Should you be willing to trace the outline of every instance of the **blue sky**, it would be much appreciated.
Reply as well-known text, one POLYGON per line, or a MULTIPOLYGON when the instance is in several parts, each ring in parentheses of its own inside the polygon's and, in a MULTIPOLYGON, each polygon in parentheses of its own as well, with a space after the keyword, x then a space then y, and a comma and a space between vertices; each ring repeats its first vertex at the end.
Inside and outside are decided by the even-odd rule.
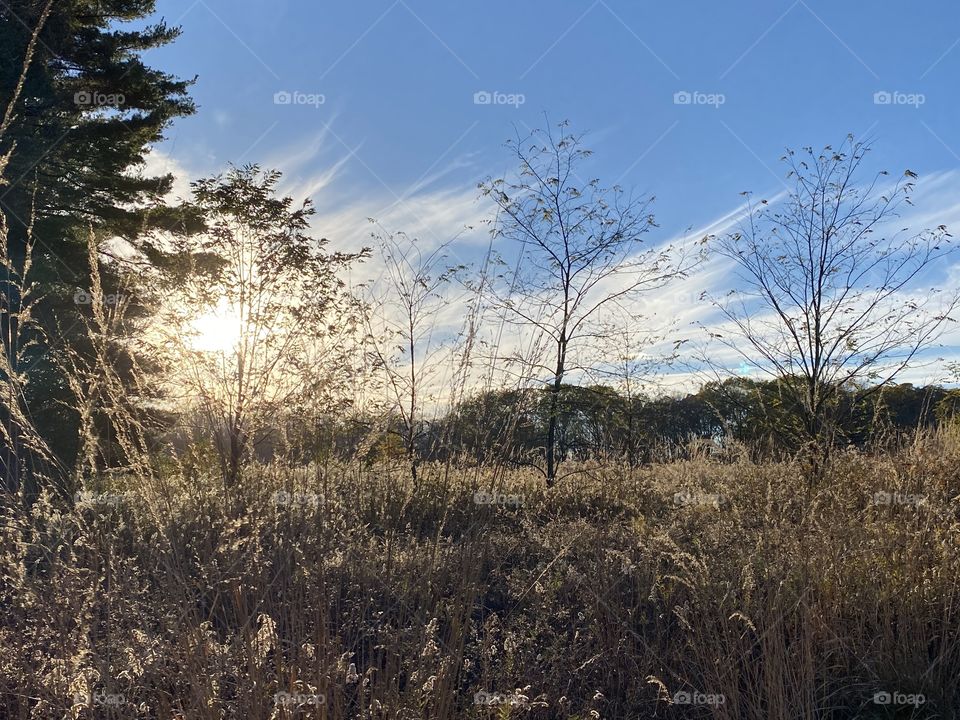
POLYGON ((736 203, 739 189, 774 190, 782 173, 777 163, 784 147, 839 142, 848 132, 875 137, 878 155, 891 170, 909 167, 922 174, 960 165, 960 130, 955 121, 960 105, 955 80, 960 69, 960 7, 956 3, 700 2, 505 2, 465 3, 377 0, 353 3, 160 0, 159 14, 183 27, 183 36, 174 46, 154 53, 153 62, 185 76, 199 75, 194 92, 201 112, 173 127, 166 150, 196 170, 214 170, 229 160, 270 160, 274 153, 310 140, 326 125, 335 133, 314 167, 318 171, 352 149, 358 155, 341 171, 342 190, 402 193, 428 170, 451 170, 445 182, 472 185, 484 174, 503 170, 507 159, 500 145, 516 126, 542 126, 544 111, 554 120, 569 119, 576 129, 592 132, 599 176, 657 194, 657 215, 666 230, 703 223, 736 203), (475 106, 472 95, 482 90, 525 95, 523 106, 475 106), (325 96, 321 107, 274 105, 273 93, 284 90, 325 96), (722 106, 673 104, 676 91, 724 94, 722 106), (873 104, 876 91, 924 94, 922 106, 873 104))
MULTIPOLYGON (((960 5, 943 0, 925 3, 835 3, 822 0, 664 3, 616 1, 463 3, 415 0, 344 2, 159 0, 158 14, 183 28, 183 36, 171 47, 151 52, 150 62, 182 76, 199 76, 193 92, 200 112, 174 125, 154 160, 186 179, 220 170, 229 162, 261 162, 286 172, 289 192, 312 196, 321 212, 315 230, 347 248, 366 243, 368 215, 411 233, 447 236, 489 212, 476 199, 476 182, 513 167, 501 143, 515 132, 568 118, 595 151, 588 174, 655 196, 658 241, 705 229, 737 209, 742 189, 770 196, 782 189, 784 170, 778 159, 786 146, 839 144, 848 133, 874 140, 872 163, 898 174, 907 167, 920 174, 918 203, 923 220, 960 221, 953 190, 960 190, 960 98, 955 80, 960 72, 960 5), (501 93, 491 104, 475 104, 477 92, 501 93), (275 102, 280 92, 291 93, 289 105, 275 102)), ((481 239, 466 237, 460 253, 469 259, 481 239)))

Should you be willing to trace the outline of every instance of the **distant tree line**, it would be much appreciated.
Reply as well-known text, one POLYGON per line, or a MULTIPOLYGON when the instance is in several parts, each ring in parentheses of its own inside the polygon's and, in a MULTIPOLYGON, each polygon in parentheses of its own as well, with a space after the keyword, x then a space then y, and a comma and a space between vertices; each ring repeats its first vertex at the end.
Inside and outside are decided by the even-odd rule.
MULTIPOLYGON (((565 460, 597 460, 625 462, 631 466, 701 456, 732 460, 745 455, 758 462, 794 456, 806 441, 801 417, 780 381, 739 377, 705 383, 697 392, 672 396, 625 395, 608 385, 562 385, 557 404, 556 455, 565 460)), ((474 394, 448 413, 416 428, 418 461, 454 461, 478 465, 519 464, 538 465, 553 410, 552 389, 498 389, 474 394)), ((951 422, 960 408, 960 392, 939 386, 917 386, 907 383, 884 386, 838 388, 837 444, 867 450, 892 447, 944 422, 951 422)), ((305 463, 332 458, 400 459, 408 456, 407 429, 401 418, 370 442, 370 429, 378 420, 359 413, 293 423, 273 434, 287 443, 283 453, 305 463)), ((279 450, 272 442, 259 449, 260 460, 270 460, 279 450)))
MULTIPOLYGON (((802 418, 782 380, 731 379, 706 383, 698 392, 673 397, 625 396, 610 386, 562 386, 559 405, 558 454, 569 459, 615 458, 633 465, 679 458, 703 452, 722 456, 737 442, 755 459, 773 459, 797 453, 805 439, 802 418)), ((539 390, 486 392, 469 400, 436 424, 433 435, 447 438, 439 454, 458 453, 480 462, 538 456, 549 414, 547 394, 539 390)), ((907 383, 881 388, 838 388, 839 400, 837 442, 867 448, 897 441, 910 434, 953 416, 957 393, 938 386, 916 387, 907 383)), ((426 444, 422 451, 436 455, 426 444)))

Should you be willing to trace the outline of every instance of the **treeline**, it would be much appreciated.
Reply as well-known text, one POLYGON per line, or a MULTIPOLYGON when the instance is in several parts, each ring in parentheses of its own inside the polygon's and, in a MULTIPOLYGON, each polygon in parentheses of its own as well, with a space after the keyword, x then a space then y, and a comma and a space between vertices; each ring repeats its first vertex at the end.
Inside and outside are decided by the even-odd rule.
MULTIPOLYGON (((746 454, 758 461, 792 456, 802 448, 803 430, 798 425, 801 414, 784 391, 782 380, 761 380, 739 377, 706 383, 695 393, 673 396, 627 395, 608 385, 578 386, 565 384, 559 394, 558 456, 570 460, 618 460, 633 466, 705 455, 732 461, 746 454)), ((550 419, 551 391, 535 389, 498 389, 475 394, 436 420, 422 422, 416 431, 418 460, 469 462, 476 465, 533 464, 543 455, 543 445, 550 419)), ((834 444, 870 449, 894 446, 917 432, 952 419, 960 403, 959 392, 934 385, 920 387, 907 383, 879 387, 839 388, 834 444)), ((397 422, 382 427, 376 418, 356 414, 348 418, 322 418, 298 423, 272 436, 289 444, 284 450, 305 463, 336 456, 341 459, 360 456, 368 460, 404 457, 406 430, 397 422)), ((259 450, 262 461, 278 455, 278 442, 270 442, 259 450)))

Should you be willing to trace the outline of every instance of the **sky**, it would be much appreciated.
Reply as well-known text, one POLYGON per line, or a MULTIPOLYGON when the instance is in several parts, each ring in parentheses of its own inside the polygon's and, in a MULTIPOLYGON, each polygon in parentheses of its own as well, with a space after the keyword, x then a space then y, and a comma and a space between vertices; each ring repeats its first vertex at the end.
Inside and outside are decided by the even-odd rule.
MULTIPOLYGON (((197 77, 192 93, 200 109, 195 116, 177 121, 151 159, 151 167, 176 172, 183 192, 189 179, 222 171, 228 163, 257 162, 284 171, 286 192, 313 200, 319 210, 314 230, 344 249, 369 244, 369 217, 434 243, 459 235, 453 251, 466 262, 476 259, 489 242, 481 222, 491 211, 478 197, 477 182, 513 169, 504 140, 567 119, 595 153, 586 171, 607 185, 617 184, 655 198, 656 242, 731 229, 745 190, 769 198, 784 190, 786 169, 779 160, 787 147, 839 145, 849 133, 872 142, 871 168, 919 173, 915 204, 903 222, 960 227, 960 97, 956 82, 960 66, 960 4, 943 0, 925 3, 792 1, 710 2, 544 1, 464 3, 434 0, 365 0, 361 2, 213 0, 158 0, 156 14, 184 31, 173 45, 148 53, 149 63, 183 77, 197 77)), ((730 278, 715 263, 664 301, 666 311, 693 323, 709 312, 689 299, 703 290, 720 290, 730 278)), ((958 274, 944 266, 927 283, 945 283, 958 274)), ((936 379, 919 369, 909 380, 936 379)))

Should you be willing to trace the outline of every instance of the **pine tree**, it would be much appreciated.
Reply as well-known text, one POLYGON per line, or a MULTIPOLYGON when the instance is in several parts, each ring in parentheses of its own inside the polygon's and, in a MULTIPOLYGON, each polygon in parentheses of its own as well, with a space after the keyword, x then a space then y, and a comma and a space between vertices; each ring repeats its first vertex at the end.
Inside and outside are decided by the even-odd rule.
MULTIPOLYGON (((192 81, 183 81, 143 63, 143 52, 172 42, 180 32, 162 21, 142 25, 154 11, 154 0, 57 0, 44 20, 45 0, 6 0, 0 4, 0 113, 13 101, 9 124, 0 138, 0 156, 9 155, 0 190, 0 208, 6 222, 9 266, 21 269, 32 237, 31 274, 40 299, 32 313, 38 327, 51 331, 16 340, 11 328, 19 306, 14 283, 6 282, 0 295, 5 354, 12 358, 18 354, 14 342, 36 342, 18 363, 29 378, 23 400, 35 424, 58 458, 68 465, 74 452, 76 416, 70 411, 69 386, 49 355, 52 335, 84 352, 78 321, 89 306, 74 301, 78 290, 89 288, 90 264, 86 245, 91 229, 99 240, 121 238, 136 246, 154 230, 175 223, 176 213, 161 202, 172 186, 172 176, 149 177, 138 171, 151 145, 162 140, 165 129, 175 118, 191 114, 195 108, 187 92, 192 81), (41 27, 20 93, 16 94, 33 31, 41 27)), ((106 264, 100 269, 104 293, 114 292, 120 279, 117 267, 106 264)), ((17 471, 8 486, 20 484, 17 471)), ((6 475, 10 481, 11 469, 6 461, 6 475)))

